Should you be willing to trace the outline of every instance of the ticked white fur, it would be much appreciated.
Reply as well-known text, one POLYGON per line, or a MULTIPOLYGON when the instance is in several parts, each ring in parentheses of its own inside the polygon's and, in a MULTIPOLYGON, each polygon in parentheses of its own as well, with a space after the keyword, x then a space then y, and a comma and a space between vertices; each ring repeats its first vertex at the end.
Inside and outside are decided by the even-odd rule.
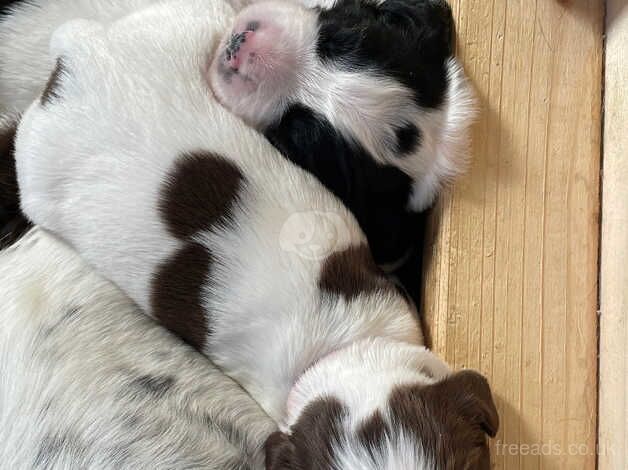
POLYGON ((68 469, 150 468, 167 470, 197 467, 218 470, 262 469, 264 460, 262 445, 275 426, 247 394, 206 359, 149 319, 116 287, 95 273, 75 252, 51 235, 39 229, 34 229, 14 245, 0 252, 0 437, 0 461, 5 469, 47 468, 68 469))
POLYGON ((327 254, 366 243, 354 217, 312 176, 288 163, 265 139, 221 106, 214 98, 203 79, 202 66, 226 28, 233 12, 227 5, 209 4, 204 0, 181 0, 143 10, 106 27, 90 21, 71 22, 53 35, 51 55, 62 57, 65 69, 53 100, 43 105, 36 100, 23 117, 17 136, 16 158, 23 210, 32 220, 68 240, 91 264, 125 290, 142 307, 150 312, 150 282, 157 266, 170 258, 184 243, 168 232, 158 210, 161 192, 172 170, 185 152, 208 151, 223 156, 243 172, 246 182, 231 215, 233 221, 198 233, 193 239, 212 253, 211 281, 205 282, 202 299, 212 331, 203 352, 251 394, 276 422, 288 429, 306 404, 329 391, 344 397, 359 418, 383 403, 393 387, 401 383, 428 383, 445 373, 448 367, 422 347, 422 335, 412 307, 393 289, 364 293, 351 298, 320 291, 318 284, 325 256, 304 256, 297 240, 291 243, 283 229, 297 215, 308 215, 313 232, 330 232, 331 236, 314 237, 319 245, 314 252, 327 254), (333 372, 339 363, 348 366, 346 379, 333 372), (370 400, 357 406, 366 392, 370 400))

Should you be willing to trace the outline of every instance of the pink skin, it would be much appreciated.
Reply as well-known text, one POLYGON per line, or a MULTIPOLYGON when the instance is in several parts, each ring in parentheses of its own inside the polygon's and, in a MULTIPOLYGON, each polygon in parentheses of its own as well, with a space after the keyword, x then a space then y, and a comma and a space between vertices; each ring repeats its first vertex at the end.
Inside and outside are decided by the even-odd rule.
POLYGON ((233 26, 222 39, 206 71, 206 78, 219 101, 254 127, 263 127, 283 97, 290 95, 296 86, 297 72, 302 65, 300 61, 303 55, 303 47, 300 43, 299 26, 292 18, 291 12, 302 7, 285 3, 261 2, 253 5, 243 10, 236 18, 233 26))

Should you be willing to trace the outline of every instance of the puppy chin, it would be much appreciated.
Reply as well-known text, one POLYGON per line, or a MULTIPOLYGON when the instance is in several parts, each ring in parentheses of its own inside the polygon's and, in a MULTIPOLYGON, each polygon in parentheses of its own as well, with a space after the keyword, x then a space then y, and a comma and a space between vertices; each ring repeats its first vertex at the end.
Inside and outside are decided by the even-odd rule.
POLYGON ((295 3, 266 1, 254 4, 241 11, 234 20, 232 27, 225 33, 206 73, 206 78, 215 95, 224 106, 258 129, 266 126, 281 113, 281 102, 296 93, 300 73, 307 65, 316 43, 317 25, 315 13, 295 3))
POLYGON ((391 390, 397 385, 422 384, 429 385, 440 381, 451 373, 449 366, 425 347, 379 338, 369 338, 333 352, 319 360, 302 375, 293 387, 288 397, 285 421, 279 424, 281 431, 289 434, 290 430, 306 407, 317 399, 333 397, 348 405, 352 413, 352 417, 359 420, 368 417, 376 408, 385 408, 391 390))

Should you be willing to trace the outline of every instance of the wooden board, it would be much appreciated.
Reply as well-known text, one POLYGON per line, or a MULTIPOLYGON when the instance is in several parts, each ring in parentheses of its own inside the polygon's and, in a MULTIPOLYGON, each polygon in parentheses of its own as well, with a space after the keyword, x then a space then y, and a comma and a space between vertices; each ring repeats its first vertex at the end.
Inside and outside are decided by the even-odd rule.
POLYGON ((605 85, 605 111, 602 236, 600 282, 600 302, 601 306, 600 345, 599 470, 628 469, 628 416, 626 406, 626 398, 628 383, 628 326, 626 322, 628 313, 628 3, 624 0, 609 0, 607 14, 605 85))
POLYGON ((474 130, 473 167, 440 202, 433 215, 432 233, 426 247, 425 311, 431 328, 434 349, 457 367, 477 368, 492 382, 501 417, 501 428, 493 444, 495 469, 594 469, 596 464, 598 251, 601 120, 603 0, 451 0, 458 27, 458 52, 477 90, 483 111, 474 130))

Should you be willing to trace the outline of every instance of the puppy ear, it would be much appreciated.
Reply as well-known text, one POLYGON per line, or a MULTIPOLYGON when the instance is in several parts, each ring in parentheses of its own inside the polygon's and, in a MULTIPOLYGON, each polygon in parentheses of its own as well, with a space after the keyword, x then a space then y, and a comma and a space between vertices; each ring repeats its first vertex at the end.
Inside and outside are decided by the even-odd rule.
POLYGON ((444 380, 441 384, 451 391, 451 395, 456 397, 459 402, 459 407, 463 415, 472 422, 481 426, 484 431, 491 437, 495 437, 499 427, 499 418, 488 382, 485 377, 477 372, 470 370, 465 370, 456 373, 444 380))
POLYGON ((266 441, 265 446, 265 451, 266 455, 265 460, 265 464, 266 470, 281 470, 298 469, 296 462, 296 448, 290 440, 289 436, 279 431, 277 431, 270 435, 266 441))

